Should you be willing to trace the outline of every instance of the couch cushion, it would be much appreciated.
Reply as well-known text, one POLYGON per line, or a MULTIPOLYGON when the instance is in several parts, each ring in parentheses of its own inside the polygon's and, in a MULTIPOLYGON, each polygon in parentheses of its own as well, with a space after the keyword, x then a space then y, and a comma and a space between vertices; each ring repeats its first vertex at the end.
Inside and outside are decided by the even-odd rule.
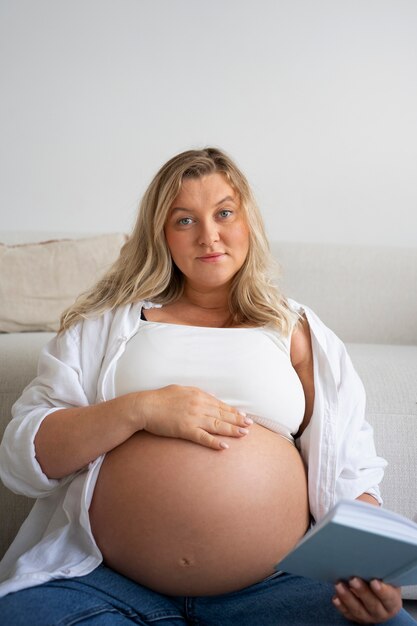
MULTIPOLYGON (((11 416, 11 408, 26 386, 36 375, 37 363, 40 350, 53 335, 53 333, 29 333, 20 333, 0 334, 0 441, 11 416)), ((14 494, 5 487, 0 480, 0 559, 13 539, 16 533, 32 507, 34 501, 25 497, 14 494)))
POLYGON ((385 506, 407 516, 417 522, 417 492, 415 488, 415 478, 417 474, 417 346, 400 346, 373 344, 348 344, 348 350, 354 365, 364 384, 367 396, 367 417, 374 429, 375 440, 378 453, 387 459, 388 465, 381 488, 385 506))
POLYGON ((125 236, 121 234, 110 234, 78 239, 67 239, 20 245, 8 245, 0 244, 0 332, 39 331, 57 330, 60 317, 64 309, 71 305, 79 294, 93 285, 118 256, 121 247, 125 241, 125 236))
MULTIPOLYGON (((385 507, 401 514, 417 522, 417 492, 415 488, 417 472, 417 346, 350 344, 347 347, 355 367, 361 377, 367 393, 367 419, 373 426, 377 452, 388 461, 381 489, 385 507)), ((417 598, 417 586, 403 588, 404 597, 417 598)))

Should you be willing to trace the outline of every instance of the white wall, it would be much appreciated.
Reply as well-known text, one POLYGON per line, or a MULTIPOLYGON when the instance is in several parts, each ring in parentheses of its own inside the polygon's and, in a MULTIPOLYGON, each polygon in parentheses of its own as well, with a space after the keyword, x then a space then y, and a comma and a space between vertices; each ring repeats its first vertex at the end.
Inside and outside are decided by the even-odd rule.
POLYGON ((0 177, 1 230, 112 231, 130 229, 139 197, 160 164, 180 150, 212 144, 225 148, 237 161, 252 182, 266 221, 270 237, 277 239, 400 245, 416 245, 417 174, 417 1, 409 0, 0 0, 0 177))

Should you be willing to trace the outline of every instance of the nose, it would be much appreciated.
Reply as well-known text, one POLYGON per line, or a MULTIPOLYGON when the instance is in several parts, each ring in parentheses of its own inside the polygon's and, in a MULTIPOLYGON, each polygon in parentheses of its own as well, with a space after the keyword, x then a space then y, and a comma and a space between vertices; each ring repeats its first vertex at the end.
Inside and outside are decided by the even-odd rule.
POLYGON ((198 242, 200 246, 210 247, 219 240, 220 237, 217 224, 211 220, 207 221, 201 222, 199 231, 198 242))

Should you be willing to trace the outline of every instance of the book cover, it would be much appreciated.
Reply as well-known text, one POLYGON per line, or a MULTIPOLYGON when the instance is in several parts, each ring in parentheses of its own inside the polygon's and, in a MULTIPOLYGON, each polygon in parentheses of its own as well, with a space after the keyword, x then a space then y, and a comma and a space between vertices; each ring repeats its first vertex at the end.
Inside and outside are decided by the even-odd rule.
POLYGON ((274 568, 295 574, 333 583, 356 576, 368 580, 376 578, 397 586, 417 584, 417 525, 409 519, 385 509, 354 500, 341 500, 320 522, 310 529, 296 547, 277 564, 274 568))

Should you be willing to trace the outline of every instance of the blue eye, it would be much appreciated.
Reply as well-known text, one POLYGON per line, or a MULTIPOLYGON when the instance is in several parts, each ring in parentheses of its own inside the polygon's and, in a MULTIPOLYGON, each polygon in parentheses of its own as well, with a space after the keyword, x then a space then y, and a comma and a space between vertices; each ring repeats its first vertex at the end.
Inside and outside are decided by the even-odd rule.
POLYGON ((178 221, 178 224, 186 226, 192 223, 192 218, 186 217, 188 218, 183 218, 178 221))
POLYGON ((222 218, 226 218, 230 216, 233 212, 230 210, 226 209, 219 211, 219 216, 222 218))

